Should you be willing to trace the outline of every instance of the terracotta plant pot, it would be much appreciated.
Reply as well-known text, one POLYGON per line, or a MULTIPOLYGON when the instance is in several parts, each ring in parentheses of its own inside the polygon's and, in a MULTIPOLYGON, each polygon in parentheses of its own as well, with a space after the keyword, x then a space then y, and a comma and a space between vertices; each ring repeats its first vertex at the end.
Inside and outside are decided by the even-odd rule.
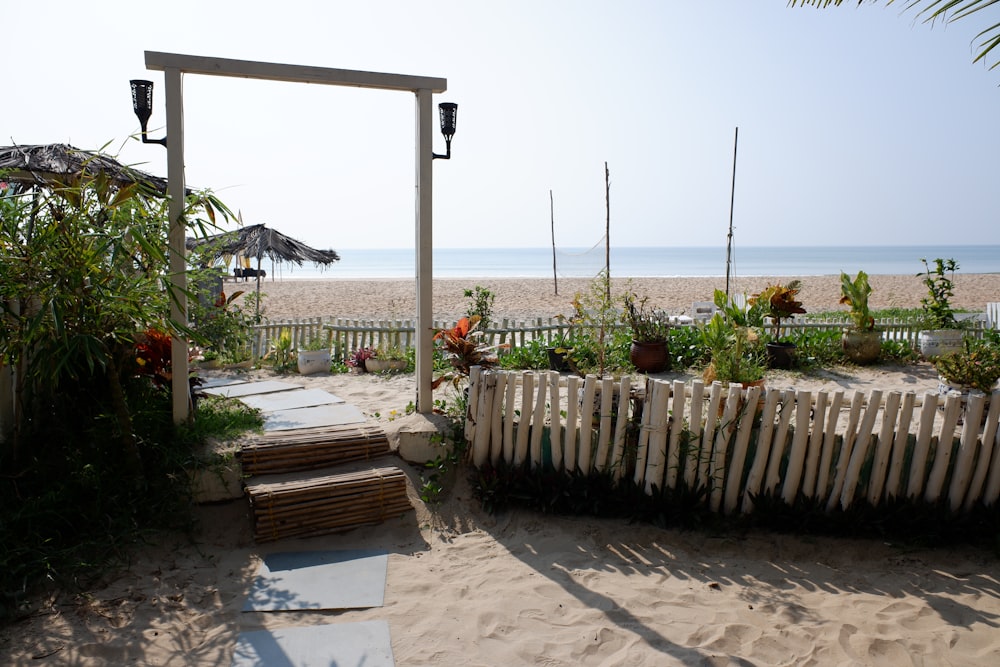
POLYGON ((630 361, 639 371, 647 373, 656 373, 665 371, 670 369, 670 359, 668 345, 666 341, 656 342, 642 342, 633 340, 630 349, 630 361))

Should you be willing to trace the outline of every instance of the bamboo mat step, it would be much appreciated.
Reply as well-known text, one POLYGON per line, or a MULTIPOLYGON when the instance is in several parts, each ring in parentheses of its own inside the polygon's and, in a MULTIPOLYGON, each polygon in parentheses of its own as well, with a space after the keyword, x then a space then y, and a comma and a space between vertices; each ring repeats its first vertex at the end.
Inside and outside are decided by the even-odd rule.
POLYGON ((389 453, 390 449, 387 437, 382 428, 364 425, 346 425, 273 432, 251 437, 243 442, 239 455, 244 475, 255 476, 319 469, 347 462, 373 459, 389 453))
POLYGON ((248 484, 245 489, 250 501, 254 526, 254 538, 258 543, 290 537, 305 537, 343 531, 361 526, 377 524, 413 508, 407 497, 406 476, 399 468, 392 466, 359 471, 280 482, 248 484))

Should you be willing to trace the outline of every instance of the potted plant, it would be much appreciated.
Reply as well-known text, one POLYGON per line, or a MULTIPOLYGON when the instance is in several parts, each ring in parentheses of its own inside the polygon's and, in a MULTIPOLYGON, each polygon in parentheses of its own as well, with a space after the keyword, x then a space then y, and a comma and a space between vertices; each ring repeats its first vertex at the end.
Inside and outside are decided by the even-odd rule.
POLYGON ((841 293, 840 304, 850 306, 849 316, 852 321, 852 326, 845 329, 842 335, 842 348, 846 357, 851 361, 858 364, 870 364, 877 360, 881 351, 881 333, 875 329, 875 320, 869 309, 868 302, 872 289, 869 283, 867 274, 860 270, 853 281, 848 274, 841 272, 841 293))
POLYGON ((921 260, 926 270, 917 274, 928 289, 928 295, 921 300, 927 328, 918 332, 918 344, 921 354, 927 359, 932 360, 939 356, 960 351, 962 347, 963 334, 950 303, 954 288, 954 272, 960 268, 954 259, 935 258, 933 269, 925 258, 921 260))
POLYGON ((939 375, 939 393, 945 395, 953 390, 962 393, 962 403, 964 407, 970 391, 979 391, 987 394, 987 408, 989 404, 989 396, 996 387, 1000 374, 1000 343, 996 337, 992 341, 984 340, 965 339, 959 351, 938 356, 932 361, 939 375))
POLYGON ((939 375, 939 379, 947 390, 956 390, 966 393, 974 389, 988 394, 994 389, 1000 376, 1000 344, 985 340, 965 339, 959 351, 937 357, 933 363, 939 375))
POLYGON ((329 372, 331 367, 331 354, 328 339, 322 336, 315 336, 304 345, 299 347, 297 353, 297 367, 300 374, 307 375, 322 372, 329 372))
POLYGON ((508 344, 488 345, 482 342, 482 335, 477 329, 481 318, 477 315, 472 317, 462 317, 453 328, 436 330, 434 337, 434 341, 453 368, 453 372, 443 374, 432 382, 432 388, 436 388, 445 382, 450 382, 457 388, 464 378, 468 378, 472 365, 487 368, 495 366, 498 362, 497 349, 508 347, 508 344))
POLYGON ((375 355, 376 351, 370 347, 363 347, 355 350, 345 361, 345 365, 354 373, 362 373, 366 372, 366 361, 375 355))
POLYGON ((759 293, 752 296, 749 301, 754 307, 759 307, 764 317, 771 317, 772 334, 771 339, 766 345, 768 362, 772 368, 788 369, 792 367, 795 356, 796 346, 794 342, 780 340, 781 320, 790 318, 796 314, 802 314, 807 313, 801 302, 796 299, 801 283, 797 280, 790 282, 786 285, 774 284, 768 286, 759 293))
POLYGON ((406 352, 398 346, 383 341, 375 351, 365 361, 365 368, 369 372, 401 371, 406 369, 409 362, 406 352))
POLYGON ((647 307, 648 297, 638 299, 634 293, 626 293, 623 297, 624 310, 622 314, 622 320, 629 328, 631 332, 630 361, 639 371, 649 373, 661 372, 670 369, 670 360, 668 343, 670 328, 670 318, 664 310, 647 307))
POLYGON ((710 352, 712 358, 703 372, 703 378, 706 383, 717 381, 724 383, 738 383, 745 386, 762 385, 767 371, 759 350, 757 335, 753 328, 728 321, 718 311, 707 324, 700 325, 702 341, 710 352))

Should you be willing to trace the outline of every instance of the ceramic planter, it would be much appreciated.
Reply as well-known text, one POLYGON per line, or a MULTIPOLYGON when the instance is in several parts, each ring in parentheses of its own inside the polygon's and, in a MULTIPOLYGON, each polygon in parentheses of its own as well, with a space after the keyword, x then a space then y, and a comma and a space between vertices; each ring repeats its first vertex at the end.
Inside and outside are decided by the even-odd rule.
POLYGON ((873 363, 879 358, 881 349, 881 333, 877 331, 860 331, 853 329, 845 329, 842 336, 842 349, 846 358, 856 364, 863 365, 873 363))
POLYGON ((321 372, 329 372, 331 367, 331 354, 329 350, 305 350, 299 349, 297 355, 297 364, 299 373, 305 375, 313 374, 321 372))
POLYGON ((918 333, 918 347, 921 355, 928 359, 933 359, 943 355, 962 351, 964 334, 962 330, 952 329, 940 329, 938 330, 923 330, 918 333))
POLYGON ((372 357, 365 360, 365 367, 368 372, 373 373, 404 370, 407 366, 407 361, 404 359, 380 359, 376 357, 372 357))

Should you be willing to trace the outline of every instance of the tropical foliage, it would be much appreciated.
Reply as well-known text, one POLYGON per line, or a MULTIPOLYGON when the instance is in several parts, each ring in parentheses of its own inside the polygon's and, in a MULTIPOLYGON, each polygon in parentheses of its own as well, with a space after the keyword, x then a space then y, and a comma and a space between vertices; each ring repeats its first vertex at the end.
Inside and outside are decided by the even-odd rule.
MULTIPOLYGON (((928 0, 924 3, 919 0, 903 0, 904 10, 916 9, 917 14, 924 22, 933 24, 938 21, 949 23, 971 16, 995 4, 996 0, 928 0)), ((1000 43, 1000 23, 995 23, 980 31, 975 37, 975 57, 973 62, 978 62, 985 59, 1000 43)), ((789 0, 789 6, 794 7, 798 5, 825 8, 831 5, 840 6, 844 0, 789 0)), ((878 0, 858 0, 858 6, 866 3, 877 4, 878 0)), ((1000 66, 1000 58, 990 64, 990 70, 1000 66)), ((885 0, 886 5, 894 4, 894 0, 885 0)))
POLYGON ((954 273, 959 267, 958 263, 953 259, 936 258, 933 270, 926 259, 921 260, 925 267, 925 271, 917 274, 928 289, 928 295, 920 300, 930 327, 934 329, 954 329, 959 327, 950 300, 954 294, 954 286, 953 281, 954 273))
POLYGON ((624 307, 621 320, 630 328, 633 340, 641 342, 666 342, 669 337, 671 325, 669 316, 664 310, 655 308, 648 305, 648 297, 639 298, 633 293, 625 293, 622 298, 624 307))
POLYGON ((938 372, 949 384, 978 390, 987 393, 991 392, 1000 377, 1000 346, 995 341, 966 339, 964 343, 964 349, 958 352, 941 356, 933 362, 938 372))
POLYGON ((779 337, 781 320, 789 318, 796 314, 805 314, 806 310, 801 302, 796 299, 801 283, 797 279, 785 285, 775 284, 770 285, 750 298, 749 303, 754 307, 759 308, 761 313, 772 320, 772 334, 773 340, 777 341, 779 337))
POLYGON ((872 331, 875 327, 875 320, 870 311, 868 305, 869 297, 872 291, 868 279, 868 275, 863 271, 859 271, 856 277, 853 281, 848 274, 841 272, 841 293, 840 304, 849 306, 850 310, 849 314, 857 331, 872 331))
MULTIPOLYGON (((61 568, 67 561, 102 563, 122 532, 134 531, 152 521, 164 498, 183 499, 183 461, 190 457, 190 443, 171 420, 171 337, 191 334, 186 324, 169 320, 170 301, 180 298, 166 281, 168 216, 167 201, 141 183, 122 183, 99 171, 80 173, 60 184, 22 181, 12 188, 0 173, 0 359, 13 370, 16 398, 10 432, 0 442, 0 521, 11 548, 0 547, 0 601, 12 600, 41 575, 65 581, 70 574, 61 568), (77 545, 103 542, 106 552, 80 556, 77 545), (16 578, 20 592, 10 587, 16 578)), ((228 217, 228 209, 209 193, 190 195, 184 215, 190 234, 203 234, 219 212, 228 217)))

